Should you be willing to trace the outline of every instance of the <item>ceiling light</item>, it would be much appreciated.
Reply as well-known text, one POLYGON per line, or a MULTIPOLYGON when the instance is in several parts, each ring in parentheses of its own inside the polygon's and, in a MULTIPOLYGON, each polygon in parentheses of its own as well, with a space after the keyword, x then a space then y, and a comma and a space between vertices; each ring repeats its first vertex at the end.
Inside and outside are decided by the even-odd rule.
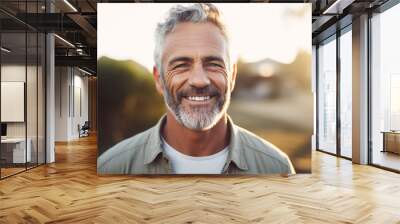
POLYGON ((78 10, 69 2, 67 1, 69 0, 64 0, 64 1, 74 12, 78 12, 78 10))
POLYGON ((3 51, 7 53, 10 53, 12 51, 4 47, 1 47, 1 51, 3 51))
POLYGON ((75 45, 74 45, 65 39, 60 36, 56 34, 53 35, 68 45, 74 48, 75 48, 75 45))

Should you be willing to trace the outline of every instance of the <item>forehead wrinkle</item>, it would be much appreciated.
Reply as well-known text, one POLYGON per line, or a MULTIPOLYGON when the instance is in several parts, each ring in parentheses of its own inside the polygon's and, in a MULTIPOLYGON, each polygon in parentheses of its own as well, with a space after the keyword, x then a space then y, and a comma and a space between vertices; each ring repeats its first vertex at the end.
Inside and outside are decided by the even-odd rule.
POLYGON ((210 61, 211 57, 215 59, 220 58, 224 64, 228 64, 227 63, 228 58, 226 58, 224 53, 224 49, 218 49, 218 47, 214 47, 209 45, 205 47, 193 46, 189 46, 185 47, 181 46, 175 46, 173 50, 168 52, 164 55, 164 59, 167 65, 171 65, 174 60, 178 58, 185 58, 188 60, 180 60, 183 61, 192 61, 190 62, 197 61, 210 61))

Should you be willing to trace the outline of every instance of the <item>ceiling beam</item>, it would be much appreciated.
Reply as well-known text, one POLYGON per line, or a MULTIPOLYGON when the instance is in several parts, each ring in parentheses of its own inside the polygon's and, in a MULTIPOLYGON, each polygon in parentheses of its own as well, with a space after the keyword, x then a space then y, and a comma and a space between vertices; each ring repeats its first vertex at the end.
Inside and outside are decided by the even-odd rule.
POLYGON ((356 0, 336 0, 326 8, 323 12, 323 14, 342 14, 344 10, 345 9, 355 1, 356 0))
POLYGON ((95 46, 96 44, 97 32, 96 28, 95 28, 88 22, 86 18, 79 14, 68 14, 67 16, 79 26, 82 28, 82 29, 90 38, 87 39, 87 41, 93 40, 91 44, 91 46, 95 46))
POLYGON ((74 66, 85 67, 89 68, 93 71, 96 71, 97 63, 97 61, 95 57, 87 56, 55 56, 55 65, 58 66, 74 66))

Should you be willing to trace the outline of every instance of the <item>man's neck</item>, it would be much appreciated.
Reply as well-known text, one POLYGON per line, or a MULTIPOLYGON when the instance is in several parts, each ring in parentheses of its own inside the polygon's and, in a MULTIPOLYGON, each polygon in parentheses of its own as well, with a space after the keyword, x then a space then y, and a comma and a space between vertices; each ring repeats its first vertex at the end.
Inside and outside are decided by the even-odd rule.
POLYGON ((222 117, 211 129, 198 131, 189 129, 180 124, 168 110, 166 122, 162 130, 162 135, 168 144, 180 152, 187 155, 194 156, 206 156, 214 154, 224 149, 229 143, 229 131, 227 121, 227 116, 225 113, 222 117))

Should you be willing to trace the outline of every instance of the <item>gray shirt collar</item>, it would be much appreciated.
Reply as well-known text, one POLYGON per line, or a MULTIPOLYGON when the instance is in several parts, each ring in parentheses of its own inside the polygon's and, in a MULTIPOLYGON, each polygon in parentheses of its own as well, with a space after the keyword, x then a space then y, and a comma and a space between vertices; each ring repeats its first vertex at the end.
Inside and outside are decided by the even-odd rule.
MULTIPOLYGON (((244 170, 248 170, 248 166, 244 158, 244 154, 240 137, 238 131, 239 133, 238 127, 233 123, 232 119, 228 116, 228 126, 230 130, 230 137, 229 152, 228 156, 227 163, 233 162, 239 169, 244 170)), ((146 147, 145 146, 144 164, 149 164, 153 162, 161 152, 163 154, 161 135, 161 129, 166 119, 166 115, 164 115, 158 122, 155 126, 151 128, 149 138, 146 147)))

